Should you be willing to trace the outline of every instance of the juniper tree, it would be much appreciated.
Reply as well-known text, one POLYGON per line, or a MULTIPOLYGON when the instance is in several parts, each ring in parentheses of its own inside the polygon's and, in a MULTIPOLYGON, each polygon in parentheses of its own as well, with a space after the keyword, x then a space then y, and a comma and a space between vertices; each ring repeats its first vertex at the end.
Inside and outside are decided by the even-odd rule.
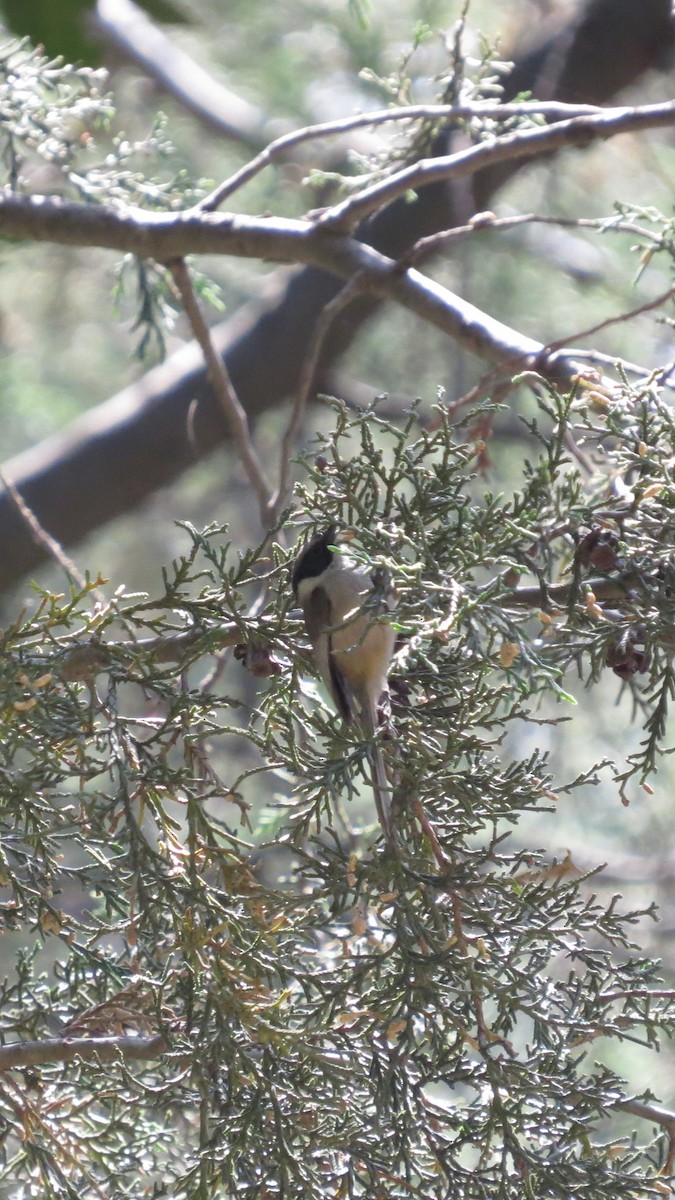
MULTIPOLYGON (((1 911, 7 949, 0 995, 1 1195, 27 1196, 317 1197, 637 1197, 664 1193, 673 1167, 675 1116, 626 1080, 621 1051, 635 1043, 654 1055, 672 1028, 673 997, 645 940, 654 905, 633 906, 605 890, 593 864, 582 876, 569 860, 553 861, 560 797, 608 778, 626 799, 650 784, 665 749, 672 676, 673 421, 663 392, 669 372, 614 367, 609 379, 575 353, 545 347, 486 317, 410 267, 387 259, 352 235, 356 219, 430 176, 466 170, 465 156, 389 170, 310 222, 217 214, 236 177, 201 199, 180 179, 150 183, 128 165, 135 147, 119 136, 106 166, 79 163, 97 144, 73 134, 74 115, 104 127, 112 114, 98 79, 14 49, 3 62, 8 191, 0 200, 0 231, 7 236, 100 245, 139 255, 140 328, 161 334, 159 319, 180 299, 203 349, 257 499, 263 527, 257 546, 234 545, 226 528, 183 526, 186 549, 149 596, 75 572, 11 485, 22 518, 72 575, 67 591, 46 590, 2 632, 0 774, 1 911), (214 251, 313 263, 347 281, 319 324, 285 437, 278 486, 269 488, 226 370, 219 362, 183 256, 214 251), (374 813, 368 738, 341 724, 319 686, 290 582, 296 545, 329 525, 352 531, 350 553, 392 597, 398 647, 391 669, 391 716, 377 736, 393 789, 394 844, 383 843, 374 813), (342 308, 368 289, 411 310, 490 359, 495 367, 468 404, 411 405, 401 420, 384 419, 382 400, 355 414, 335 399, 289 490, 290 467, 322 342, 342 308), (567 719, 573 678, 595 687, 609 676, 632 694, 645 734, 638 753, 558 773, 540 748, 524 750, 516 731, 567 719), (527 448, 518 476, 498 495, 486 473, 486 438, 515 387, 529 388, 536 406, 522 429, 527 448), (74 203, 32 196, 22 174, 38 146, 74 203), (536 812, 551 832, 538 852, 520 836, 523 820, 536 812), (256 689, 236 690, 235 667, 256 689)), ((472 92, 463 110, 416 109, 425 147, 441 118, 463 122, 481 164, 674 119, 670 106, 540 124, 538 111, 485 106, 472 92)), ((601 224, 639 236, 644 256, 671 251, 671 222, 654 211, 622 208, 601 224)))
POLYGON ((662 548, 671 535, 672 416, 651 387, 625 395, 599 414, 583 397, 542 389, 531 455, 513 495, 491 496, 475 478, 480 445, 440 407, 430 429, 413 410, 402 428, 378 418, 377 406, 355 418, 337 406, 334 431, 316 446, 283 527, 307 531, 333 519, 360 531, 351 550, 392 582, 400 644, 394 665, 391 727, 383 748, 395 787, 396 847, 388 849, 377 835, 365 739, 340 725, 315 684, 289 582, 290 550, 273 537, 263 548, 235 555, 222 529, 186 530, 191 550, 167 572, 162 595, 95 600, 96 580, 67 596, 45 595, 36 613, 3 634, 3 920, 23 943, 1 990, 5 1194, 317 1196, 639 1196, 662 1187, 657 1174, 671 1154, 664 1136, 615 1137, 608 1119, 623 1107, 639 1112, 605 1047, 628 1040, 655 1048, 672 1027, 672 998, 659 984, 659 965, 640 951, 640 914, 518 844, 518 821, 529 809, 545 809, 554 824, 556 796, 597 779, 553 779, 543 754, 512 757, 503 751, 505 731, 535 715, 537 696, 551 691, 563 701, 570 668, 590 679, 612 670, 647 697, 647 737, 640 758, 617 771, 644 779, 656 763, 670 690, 672 590, 662 548), (199 681, 198 665, 234 642, 262 682, 251 709, 199 681), (585 487, 566 446, 572 427, 597 443, 598 481, 585 487), (244 743, 256 758, 235 778, 223 744, 244 743), (250 802, 262 803, 262 834, 255 851, 246 828, 250 802), (610 496, 609 467, 627 484, 622 501, 610 496))

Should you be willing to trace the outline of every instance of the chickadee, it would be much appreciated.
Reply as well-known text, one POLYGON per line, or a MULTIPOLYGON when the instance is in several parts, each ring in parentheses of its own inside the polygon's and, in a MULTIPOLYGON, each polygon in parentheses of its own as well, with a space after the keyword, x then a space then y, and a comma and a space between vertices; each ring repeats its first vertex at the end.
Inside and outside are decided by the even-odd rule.
MULTIPOLYGON (((323 532, 314 536, 296 559, 292 575, 293 590, 303 610, 304 619, 317 667, 339 713, 348 724, 358 720, 367 738, 373 739, 379 723, 378 706, 382 696, 388 694, 387 675, 397 636, 388 623, 377 620, 372 609, 364 609, 364 603, 373 589, 373 582, 368 574, 349 565, 334 547, 337 534, 336 526, 331 526, 323 532)), ((379 747, 372 742, 372 754, 374 791, 378 813, 387 841, 393 843, 390 792, 379 747)))

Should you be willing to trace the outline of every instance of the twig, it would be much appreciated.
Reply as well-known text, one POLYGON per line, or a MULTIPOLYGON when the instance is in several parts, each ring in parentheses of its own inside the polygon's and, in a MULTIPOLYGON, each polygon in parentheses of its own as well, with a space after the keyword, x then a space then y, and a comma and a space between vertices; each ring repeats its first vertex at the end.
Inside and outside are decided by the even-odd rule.
MULTIPOLYGON (((649 1001, 655 999, 664 999, 675 1000, 675 990, 671 989, 657 989, 653 990, 639 989, 630 989, 614 992, 599 992, 598 999, 608 1003, 628 999, 641 999, 649 1001)), ((603 879, 607 881, 608 876, 603 873, 603 879)))
POLYGON ((414 798, 412 806, 413 810, 422 831, 427 838, 438 866, 443 873, 449 867, 449 861, 442 848, 434 829, 425 812, 422 804, 419 798, 414 798))
MULTIPOLYGON (((57 563, 69 577, 73 579, 80 589, 84 590, 87 586, 85 578, 57 540, 44 528, 13 482, 0 471, 0 481, 8 493, 35 541, 45 551, 47 556, 57 563)), ((103 595, 99 591, 98 596, 105 602, 103 595)))
POLYGON ((646 379, 653 378, 666 380, 672 372, 675 366, 675 362, 667 363, 662 368, 650 369, 634 363, 619 356, 604 353, 594 349, 586 349, 563 347, 564 355, 573 354, 575 358, 615 369, 618 367, 628 375, 634 375, 640 379, 646 379))
MULTIPOLYGON (((241 629, 238 625, 233 623, 231 627, 232 632, 231 637, 226 635, 220 643, 220 648, 214 656, 214 660, 212 665, 200 682, 199 687, 202 692, 210 692, 221 675, 228 660, 229 654, 233 646, 241 643, 241 629)), ((253 621, 260 615, 264 607, 268 589, 268 582, 263 580, 260 592, 248 607, 243 617, 246 622, 253 621)), ((261 545, 260 554, 271 536, 270 529, 261 545)), ((283 531, 279 531, 279 540, 283 542, 283 531)))
POLYGON ((321 352, 325 339, 334 320, 367 286, 363 274, 357 273, 321 311, 311 336, 302 367, 295 400, 289 421, 282 442, 278 487, 272 502, 272 521, 276 520, 287 499, 291 469, 291 461, 298 435, 309 399, 312 384, 315 378, 321 352))
MULTIPOLYGON (((119 642, 101 642, 94 639, 68 646, 63 652, 57 651, 55 668, 60 678, 70 682, 89 681, 98 674, 109 671, 119 657, 135 657, 140 654, 146 659, 152 658, 156 663, 184 663, 186 656, 204 640, 206 630, 197 628, 173 635, 119 642)), ((212 651, 214 643, 220 648, 232 647, 242 640, 241 628, 234 623, 229 623, 216 629, 210 628, 208 632, 208 651, 212 651)))
POLYGON ((237 396, 224 360, 215 349, 207 322, 204 317, 193 287, 189 271, 183 258, 178 258, 170 261, 167 265, 178 288, 183 306, 195 337, 201 348, 205 358, 211 383, 230 427, 240 459, 258 499, 261 524, 266 530, 269 526, 272 507, 272 493, 251 439, 247 416, 237 396))
POLYGON ((675 1112, 666 1109, 654 1103, 633 1099, 629 1100, 617 1101, 613 1107, 618 1110, 627 1112, 639 1118, 652 1121, 665 1130, 668 1140, 668 1152, 661 1173, 665 1176, 672 1176, 675 1159, 675 1112))
POLYGON ((616 324, 620 324, 659 307, 675 295, 675 286, 672 286, 655 299, 614 317, 609 317, 594 325, 558 341, 548 343, 546 347, 547 354, 563 348, 571 341, 582 340, 616 324))
POLYGON ((402 106, 368 112, 350 117, 314 124, 278 137, 253 159, 224 181, 196 206, 203 211, 215 211, 227 198, 275 160, 301 144, 326 137, 342 135, 364 127, 373 127, 392 122, 423 120, 469 120, 476 117, 503 119, 521 116, 536 115, 557 119, 576 116, 591 116, 607 110, 591 105, 572 105, 559 102, 533 101, 508 104, 481 102, 473 104, 440 104, 402 106))
MULTIPOLYGON (((548 586, 544 589, 537 585, 519 588, 500 597, 500 602, 504 607, 537 608, 547 601, 556 606, 564 607, 568 602, 575 589, 575 583, 548 586)), ((636 585, 635 575, 629 574, 623 576, 590 578, 583 580, 583 589, 591 592, 599 600, 615 600, 624 599, 636 585)))
POLYGON ((464 957, 477 1029, 477 1048, 486 1058, 486 1049, 498 1042, 512 1059, 516 1057, 514 1050, 506 1038, 502 1037, 496 1038, 488 1026, 485 1016, 483 998, 483 984, 474 967, 474 957, 470 943, 464 928, 461 899, 459 893, 450 889, 449 894, 453 917, 453 925, 455 937, 464 957))
POLYGON ((532 213, 516 214, 500 217, 490 211, 478 213, 466 224, 447 229, 420 239, 398 259, 399 266, 403 268, 417 263, 443 245, 461 238, 487 231, 503 231, 529 224, 539 224, 562 228, 592 229, 601 232, 615 231, 636 234, 656 243, 661 241, 661 235, 638 225, 634 222, 611 218, 565 218, 532 213))
POLYGON ((107 1063, 114 1062, 121 1058, 127 1061, 141 1061, 160 1057, 168 1047, 163 1036, 157 1035, 151 1038, 137 1036, 70 1038, 58 1038, 19 1042, 0 1047, 0 1071, 61 1062, 70 1062, 78 1058, 84 1061, 98 1060, 107 1063))
POLYGON ((628 1112, 643 1119, 651 1120, 669 1130, 670 1134, 675 1137, 675 1112, 649 1102, 633 1099, 614 1102, 614 1108, 628 1112))

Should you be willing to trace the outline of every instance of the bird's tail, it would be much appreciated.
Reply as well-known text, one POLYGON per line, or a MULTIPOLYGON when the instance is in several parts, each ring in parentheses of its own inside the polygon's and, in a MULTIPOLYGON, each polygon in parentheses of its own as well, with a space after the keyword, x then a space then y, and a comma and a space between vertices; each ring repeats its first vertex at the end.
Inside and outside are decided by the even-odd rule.
POLYGON ((377 706, 368 701, 361 706, 361 721, 364 733, 370 739, 370 754, 371 760, 373 789, 378 816, 387 844, 391 846, 395 845, 395 832, 392 817, 392 801, 391 788, 385 772, 384 763, 380 747, 375 739, 378 726, 378 717, 377 706))

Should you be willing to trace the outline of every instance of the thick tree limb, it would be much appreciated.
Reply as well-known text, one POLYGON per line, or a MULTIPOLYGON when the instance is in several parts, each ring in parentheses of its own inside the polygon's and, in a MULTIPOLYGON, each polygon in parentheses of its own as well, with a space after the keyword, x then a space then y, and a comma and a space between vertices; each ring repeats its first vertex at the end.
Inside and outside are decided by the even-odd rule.
POLYGON ((327 209, 316 221, 250 217, 237 214, 208 212, 197 206, 182 213, 156 213, 139 209, 92 206, 45 196, 26 196, 10 193, 0 196, 0 236, 78 246, 99 246, 165 261, 191 254, 226 254, 234 256, 267 258, 282 262, 301 262, 335 270, 324 234, 330 230, 338 247, 348 244, 338 236, 349 232, 375 212, 415 189, 465 178, 496 164, 541 156, 567 146, 587 145, 597 139, 606 139, 619 134, 675 125, 675 100, 661 104, 618 108, 557 122, 549 126, 510 133, 450 155, 423 160, 397 172, 348 199, 327 209))

